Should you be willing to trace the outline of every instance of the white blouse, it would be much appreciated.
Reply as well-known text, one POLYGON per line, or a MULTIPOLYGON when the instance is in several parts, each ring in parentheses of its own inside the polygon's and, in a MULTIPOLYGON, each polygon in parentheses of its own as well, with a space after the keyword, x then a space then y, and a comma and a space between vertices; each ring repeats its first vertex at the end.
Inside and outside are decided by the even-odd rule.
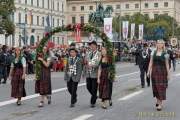
MULTIPOLYGON (((25 66, 26 68, 26 59, 23 57, 22 56, 21 62, 24 68, 25 66)), ((18 59, 15 59, 15 63, 19 62, 18 61, 18 59)), ((14 67, 14 65, 15 64, 11 63, 11 67, 14 67)))

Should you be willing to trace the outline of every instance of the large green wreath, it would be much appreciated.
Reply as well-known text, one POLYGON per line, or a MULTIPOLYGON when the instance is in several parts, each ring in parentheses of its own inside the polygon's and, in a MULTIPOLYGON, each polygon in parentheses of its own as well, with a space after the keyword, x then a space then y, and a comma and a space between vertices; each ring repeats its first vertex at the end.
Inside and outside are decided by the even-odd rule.
MULTIPOLYGON (((109 78, 110 80, 114 80, 115 78, 115 61, 113 52, 113 48, 112 44, 109 40, 109 39, 106 35, 106 34, 102 32, 97 28, 91 25, 87 24, 81 24, 80 27, 81 31, 87 32, 89 33, 93 33, 100 37, 103 41, 103 44, 106 49, 107 49, 107 53, 110 58, 112 58, 111 64, 109 68, 109 72, 110 72, 109 78)), ((54 28, 51 32, 45 34, 45 37, 42 39, 37 48, 36 51, 37 54, 43 52, 43 48, 47 43, 50 38, 56 33, 62 32, 65 31, 73 31, 71 32, 75 31, 76 27, 76 25, 71 25, 70 23, 70 25, 59 27, 54 28)), ((36 61, 36 78, 38 81, 40 77, 41 67, 41 62, 37 60, 36 61)))

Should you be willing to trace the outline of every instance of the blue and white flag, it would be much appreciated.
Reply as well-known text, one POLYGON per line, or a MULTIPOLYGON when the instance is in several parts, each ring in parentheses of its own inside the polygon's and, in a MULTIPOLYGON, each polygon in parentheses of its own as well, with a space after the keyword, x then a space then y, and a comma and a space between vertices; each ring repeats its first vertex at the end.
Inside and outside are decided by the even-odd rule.
POLYGON ((46 20, 46 26, 50 27, 51 26, 51 22, 50 17, 51 16, 47 15, 46 20))

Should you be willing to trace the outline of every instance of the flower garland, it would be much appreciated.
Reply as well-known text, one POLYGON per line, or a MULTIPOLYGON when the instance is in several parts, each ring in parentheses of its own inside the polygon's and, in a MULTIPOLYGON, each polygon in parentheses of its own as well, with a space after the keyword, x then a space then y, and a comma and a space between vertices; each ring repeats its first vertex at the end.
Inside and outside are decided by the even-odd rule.
MULTIPOLYGON (((107 51, 108 57, 109 55, 112 59, 111 65, 110 65, 109 69, 110 73, 109 78, 110 80, 114 80, 115 78, 115 59, 113 55, 113 48, 112 44, 109 40, 109 39, 106 35, 106 34, 102 32, 97 28, 89 24, 80 24, 80 26, 79 26, 81 30, 87 32, 91 33, 91 32, 95 34, 100 37, 103 41, 103 43, 105 47, 106 49, 107 47, 107 51)), ((37 55, 43 52, 43 48, 47 43, 51 36, 55 34, 56 33, 57 33, 65 31, 72 31, 72 32, 76 29, 76 25, 74 25, 68 24, 70 25, 59 27, 57 27, 50 32, 45 34, 45 36, 40 42, 36 50, 37 55)), ((36 60, 36 80, 39 80, 41 71, 41 65, 40 61, 36 60)))

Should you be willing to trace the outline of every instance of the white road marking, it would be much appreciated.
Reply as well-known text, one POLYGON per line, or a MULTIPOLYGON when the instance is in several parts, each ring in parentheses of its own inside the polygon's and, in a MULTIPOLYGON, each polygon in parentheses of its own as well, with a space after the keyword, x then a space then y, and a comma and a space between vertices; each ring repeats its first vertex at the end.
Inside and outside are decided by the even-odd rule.
POLYGON ((127 100, 133 97, 142 93, 143 93, 143 90, 142 90, 135 92, 123 97, 119 99, 118 100, 118 101, 122 101, 127 100))
MULTIPOLYGON (((0 102, 0 107, 11 104, 16 103, 16 101, 17 100, 13 99, 11 100, 0 102)), ((39 97, 39 94, 33 94, 35 95, 30 95, 23 98, 22 97, 22 101, 31 99, 39 97)), ((65 91, 67 90, 67 87, 58 89, 52 91, 52 93, 55 93, 65 91)), ((87 83, 83 83, 78 85, 79 87, 87 85, 85 84, 87 83)))
MULTIPOLYGON (((14 99, 10 99, 12 100, 8 100, 6 101, 0 102, 0 107, 15 103, 16 103, 16 100, 14 99)), ((39 97, 39 95, 37 94, 33 94, 35 95, 30 95, 23 98, 22 97, 22 101, 31 99, 39 97)), ((63 87, 65 88, 56 89, 52 91, 52 93, 56 93, 64 91, 68 90, 67 89, 67 87, 63 87)), ((116 77, 122 77, 129 76, 140 72, 132 72, 134 73, 124 74, 116 77)), ((78 85, 79 87, 87 85, 85 84, 87 83, 82 83, 78 85)))
POLYGON ((85 120, 90 119, 88 118, 95 116, 92 114, 85 114, 83 115, 78 117, 72 120, 85 120))
POLYGON ((176 77, 180 76, 180 73, 176 74, 175 73, 175 77, 176 77))
POLYGON ((136 74, 140 73, 138 72, 140 71, 136 72, 125 74, 117 76, 115 77, 117 78, 124 77, 136 74))

